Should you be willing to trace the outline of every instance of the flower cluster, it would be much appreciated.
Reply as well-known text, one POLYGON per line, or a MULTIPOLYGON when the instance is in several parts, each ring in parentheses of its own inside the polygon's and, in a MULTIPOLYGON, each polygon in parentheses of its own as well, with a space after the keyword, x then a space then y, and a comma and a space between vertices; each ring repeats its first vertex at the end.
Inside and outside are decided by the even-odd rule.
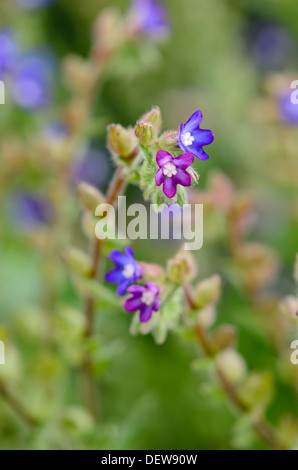
POLYGON ((127 292, 133 295, 127 300, 124 307, 129 312, 140 311, 140 321, 144 323, 149 321, 152 315, 153 311, 158 311, 161 304, 159 297, 159 289, 153 282, 148 282, 145 286, 134 284, 137 280, 142 279, 142 273, 141 268, 135 260, 133 250, 131 247, 127 247, 124 254, 114 249, 110 254, 110 260, 115 263, 115 268, 107 273, 105 277, 106 281, 110 283, 114 283, 118 284, 117 293, 119 296, 123 296, 127 292))

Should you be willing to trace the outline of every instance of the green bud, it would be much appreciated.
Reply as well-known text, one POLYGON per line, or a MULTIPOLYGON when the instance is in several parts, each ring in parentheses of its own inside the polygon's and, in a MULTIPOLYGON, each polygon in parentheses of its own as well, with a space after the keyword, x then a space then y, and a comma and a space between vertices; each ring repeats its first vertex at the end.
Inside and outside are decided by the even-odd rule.
POLYGON ((156 137, 156 131, 153 125, 152 124, 141 121, 139 121, 136 126, 135 130, 135 134, 139 141, 142 145, 147 146, 151 145, 154 141, 156 137))
POLYGON ((210 328, 212 326, 216 319, 216 311, 213 305, 207 305, 207 306, 200 310, 198 314, 197 319, 198 324, 206 329, 210 328))
POLYGON ((246 363, 243 358, 238 352, 233 349, 229 348, 219 353, 216 357, 216 365, 222 372, 229 381, 234 385, 238 384, 245 378, 247 371, 246 363))
POLYGON ((92 268, 92 263, 90 258, 85 253, 80 250, 76 248, 69 248, 64 252, 63 258, 68 268, 72 273, 81 275, 85 277, 89 276, 92 268))
POLYGON ((159 148, 163 149, 164 150, 171 150, 177 147, 178 143, 178 131, 168 131, 160 136, 158 143, 159 148))
POLYGON ((140 119, 140 122, 152 125, 157 135, 160 133, 162 126, 162 121, 160 108, 157 106, 155 106, 147 113, 140 119))
POLYGON ((180 285, 192 281, 196 274, 196 263, 194 258, 190 251, 187 251, 182 248, 174 258, 169 260, 167 264, 167 275, 169 280, 174 284, 180 285))
POLYGON ((79 197, 84 207, 94 213, 97 206, 105 202, 105 198, 103 194, 96 188, 84 182, 79 185, 78 189, 79 197))
POLYGON ((221 290, 221 279, 219 275, 215 275, 199 283, 196 287, 194 293, 194 301, 197 307, 201 308, 207 306, 205 305, 213 304, 217 303, 219 299, 221 290))
POLYGON ((261 373, 251 373, 247 378, 245 382, 242 386, 239 392, 239 395, 242 401, 250 408, 264 408, 268 405, 272 398, 273 392, 273 384, 272 375, 266 371, 261 373))
POLYGON ((212 339, 212 343, 217 351, 220 351, 229 348, 233 347, 235 345, 237 334, 237 329, 231 325, 223 325, 219 327, 213 332, 212 339))
POLYGON ((138 143, 136 137, 132 128, 126 129, 120 125, 111 124, 113 125, 108 126, 108 146, 110 150, 114 156, 119 157, 126 159, 132 158, 137 154, 138 143))

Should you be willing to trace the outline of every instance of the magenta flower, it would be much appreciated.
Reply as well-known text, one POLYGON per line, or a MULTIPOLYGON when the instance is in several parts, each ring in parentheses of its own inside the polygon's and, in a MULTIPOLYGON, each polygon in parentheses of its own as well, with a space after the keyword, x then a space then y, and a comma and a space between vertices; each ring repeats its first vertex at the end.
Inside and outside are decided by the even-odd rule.
POLYGON ((152 316, 153 311, 159 311, 161 304, 159 297, 159 289, 157 285, 151 282, 147 282, 146 286, 134 285, 130 286, 126 291, 133 295, 126 301, 124 307, 128 312, 140 311, 140 321, 144 323, 149 321, 152 316))
POLYGON ((206 130, 199 128, 203 118, 201 111, 198 111, 194 113, 186 123, 187 124, 181 124, 179 135, 179 147, 185 152, 190 152, 198 158, 202 160, 209 160, 209 155, 203 150, 203 146, 211 144, 214 140, 214 133, 210 130, 206 130))
POLYGON ((117 294, 120 296, 124 295, 129 285, 134 283, 137 279, 141 277, 141 270, 139 266, 135 260, 133 250, 131 247, 127 247, 124 254, 117 250, 113 250, 110 254, 110 259, 115 263, 116 267, 112 270, 107 273, 105 277, 106 281, 110 283, 118 284, 117 290, 117 294))
POLYGON ((155 179, 157 186, 163 185, 163 191, 165 195, 169 198, 173 198, 176 194, 178 184, 187 187, 191 185, 192 181, 191 175, 185 171, 192 164, 194 160, 194 155, 190 153, 186 153, 175 158, 167 151, 161 150, 157 152, 156 159, 159 169, 156 174, 155 179))

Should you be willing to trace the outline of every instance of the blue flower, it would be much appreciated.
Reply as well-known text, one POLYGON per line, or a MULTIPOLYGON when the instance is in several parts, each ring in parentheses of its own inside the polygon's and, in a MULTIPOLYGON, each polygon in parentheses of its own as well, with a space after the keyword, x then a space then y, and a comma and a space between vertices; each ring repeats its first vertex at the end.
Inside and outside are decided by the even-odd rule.
POLYGON ((30 112, 38 110, 47 106, 50 104, 52 96, 54 69, 53 57, 48 54, 40 54, 32 52, 22 55, 19 59, 12 74, 11 81, 11 91, 13 99, 16 105, 30 112))
POLYGON ((114 250, 110 253, 110 257, 111 261, 115 263, 115 268, 107 273, 105 277, 106 281, 114 284, 118 284, 117 290, 117 294, 121 296, 125 294, 129 285, 133 284, 137 279, 141 277, 141 271, 139 266, 134 258, 133 250, 131 247, 127 247, 124 254, 119 251, 114 250))
POLYGON ((179 135, 179 147, 186 153, 191 153, 201 160, 209 160, 209 155, 203 150, 203 146, 211 144, 214 140, 214 136, 212 131, 208 130, 201 129, 200 127, 203 117, 201 111, 198 110, 194 113, 186 123, 187 124, 181 124, 179 135))
POLYGON ((133 0, 131 8, 131 14, 135 28, 138 32, 144 34, 153 38, 165 36, 168 34, 170 26, 166 10, 164 6, 160 3, 154 0, 133 0))
POLYGON ((48 224, 52 221, 53 217, 53 211, 52 207, 48 201, 40 196, 36 194, 27 192, 21 192, 16 195, 14 202, 16 211, 18 215, 18 219, 23 226, 29 227, 43 225, 48 224))
POLYGON ((15 0, 15 3, 21 7, 21 8, 29 10, 32 10, 36 8, 40 8, 45 7, 57 0, 15 0))
POLYGON ((280 98, 279 103, 280 117, 283 123, 288 125, 297 126, 298 124, 298 104, 295 104, 292 100, 292 96, 294 92, 294 90, 290 91, 292 92, 287 92, 280 98))
POLYGON ((0 78, 4 78, 2 76, 11 70, 15 62, 18 53, 18 49, 17 44, 12 31, 8 30, 2 30, 0 33, 0 78))

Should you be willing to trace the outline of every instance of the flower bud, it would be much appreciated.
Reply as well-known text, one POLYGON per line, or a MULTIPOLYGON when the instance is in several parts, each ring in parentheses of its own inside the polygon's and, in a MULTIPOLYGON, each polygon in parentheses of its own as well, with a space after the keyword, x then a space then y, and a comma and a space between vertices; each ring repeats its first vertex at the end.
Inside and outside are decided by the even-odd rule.
POLYGON ((115 156, 120 157, 127 159, 131 158, 135 156, 138 143, 136 137, 132 128, 126 129, 118 124, 113 124, 108 127, 108 146, 110 150, 115 156))
POLYGON ((246 381, 241 387, 239 393, 241 400, 245 403, 247 407, 252 408, 264 408, 268 405, 272 398, 274 385, 271 374, 267 372, 262 372, 258 373, 252 373, 248 376, 246 381))
POLYGON ((195 260, 193 256, 190 252, 185 250, 182 248, 174 258, 169 260, 167 264, 167 275, 169 280, 174 284, 181 285, 192 281, 196 274, 197 269, 195 260))
POLYGON ((154 141, 156 137, 156 131, 153 125, 149 123, 141 121, 139 121, 136 126, 135 130, 135 134, 141 144, 147 146, 151 145, 154 141))
POLYGON ((76 248, 69 248, 64 252, 63 258, 68 268, 72 273, 88 277, 90 273, 92 268, 92 263, 90 258, 85 253, 80 250, 76 248))
POLYGON ((160 149, 170 151, 177 147, 178 143, 178 131, 170 131, 161 135, 161 136, 158 141, 158 144, 160 149))
POLYGON ((229 348, 233 347, 235 344, 236 339, 237 335, 237 331, 236 328, 231 325, 223 325, 219 327, 213 332, 212 338, 212 342, 216 350, 219 351, 229 348))
POLYGON ((218 354, 216 357, 216 365, 222 372, 229 381, 234 385, 238 384, 245 378, 247 371, 247 367, 245 362, 241 355, 233 349, 226 349, 218 354))
POLYGON ((219 299, 221 291, 221 279, 219 275, 215 275, 199 283, 196 287, 194 291, 194 302, 199 309, 208 305, 217 303, 219 299))
POLYGON ((216 311, 213 305, 209 305, 199 311, 197 318, 197 323, 205 329, 207 329, 211 327, 215 321, 216 319, 216 311))
POLYGON ((78 191, 80 200, 85 208, 89 210, 93 213, 94 213, 97 206, 105 202, 105 198, 103 194, 96 188, 92 186, 87 183, 84 182, 79 184, 78 191))
POLYGON ((165 273, 164 275, 164 270, 159 266, 158 265, 141 262, 138 262, 139 265, 141 269, 142 277, 145 281, 160 281, 164 279, 165 273))
POLYGON ((160 108, 157 106, 155 106, 147 113, 140 119, 140 122, 148 124, 151 124, 154 128, 156 132, 157 136, 160 132, 162 127, 162 121, 160 108))

